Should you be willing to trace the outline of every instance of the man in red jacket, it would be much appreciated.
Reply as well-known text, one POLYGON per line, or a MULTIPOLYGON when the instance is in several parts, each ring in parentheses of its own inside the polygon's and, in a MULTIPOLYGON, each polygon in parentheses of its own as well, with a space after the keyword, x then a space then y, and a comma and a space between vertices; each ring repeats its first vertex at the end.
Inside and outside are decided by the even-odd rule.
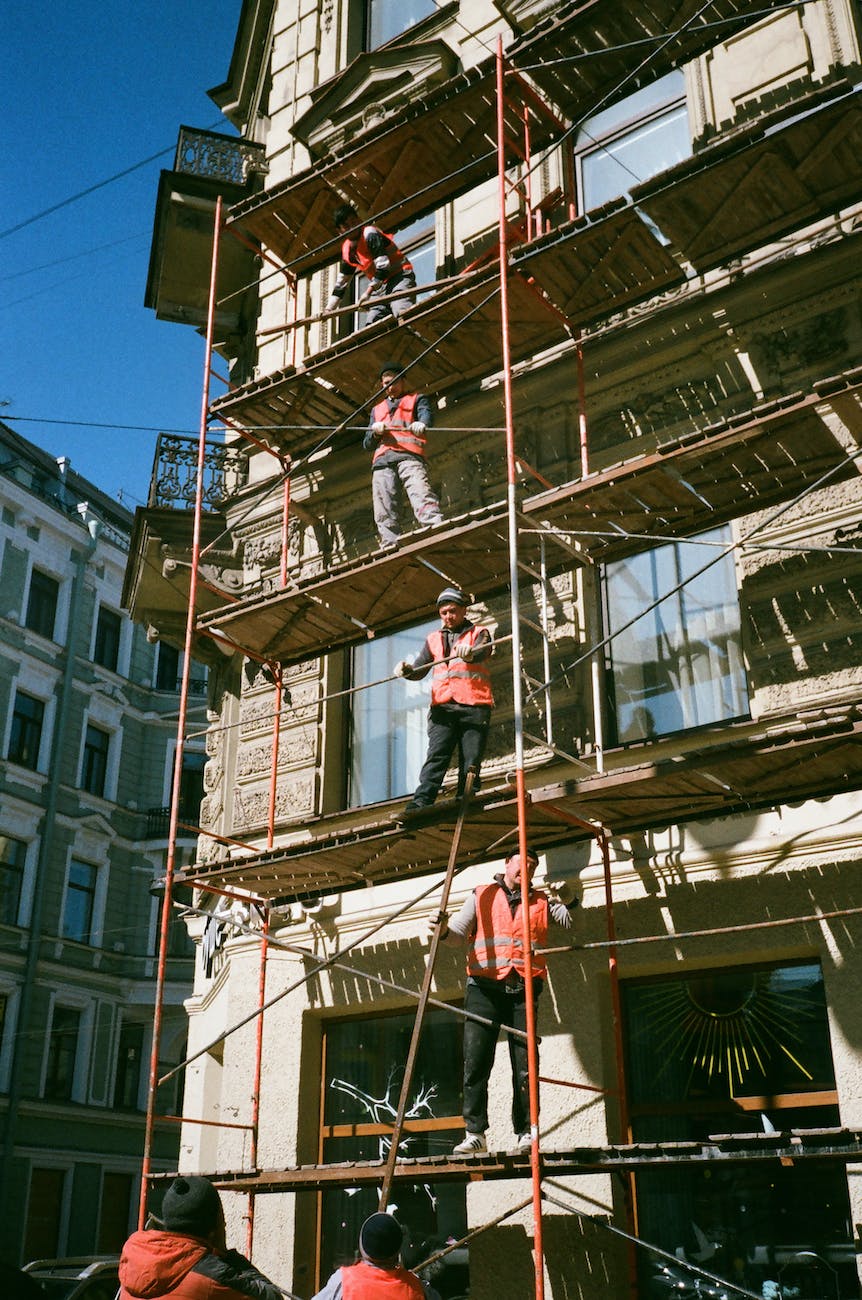
POLYGON ((391 237, 375 225, 361 221, 355 208, 350 204, 342 204, 333 213, 333 225, 343 237, 338 276, 323 311, 327 314, 342 305, 347 290, 357 273, 365 276, 369 282, 357 305, 361 307, 368 304, 367 324, 372 324, 389 317, 400 317, 412 304, 416 283, 412 265, 391 237), (399 295, 390 301, 374 301, 394 294, 399 295))
POLYGON ((487 662, 494 650, 488 629, 479 628, 467 619, 468 598, 459 588, 447 587, 438 595, 437 606, 442 626, 429 635, 415 660, 401 660, 394 668, 395 674, 410 680, 422 679, 433 669, 431 705, 428 720, 428 748, 415 793, 404 809, 409 816, 433 804, 437 797, 451 758, 457 748, 459 769, 457 793, 463 795, 468 771, 472 768, 476 775, 474 790, 478 788, 478 773, 485 750, 494 702, 487 662))
POLYGON ((403 1235, 401 1227, 393 1217, 384 1213, 375 1213, 365 1220, 360 1230, 359 1243, 360 1258, 355 1264, 337 1269, 312 1300, 440 1300, 438 1292, 400 1264, 400 1255, 403 1235))
POLYGON ((226 1246, 224 1214, 218 1193, 206 1178, 191 1175, 174 1179, 164 1196, 160 1221, 163 1229, 148 1229, 131 1234, 123 1249, 119 1268, 120 1300, 226 1300, 281 1300, 283 1292, 263 1275, 244 1257, 226 1246))
POLYGON ((409 391, 398 366, 386 363, 379 374, 386 394, 372 409, 371 420, 363 441, 365 450, 373 449, 372 468, 372 498, 374 517, 380 541, 383 546, 394 545, 401 533, 399 515, 401 489, 405 492, 418 525, 427 526, 443 522, 439 499, 430 485, 427 469, 427 432, 433 421, 433 407, 427 395, 409 391))

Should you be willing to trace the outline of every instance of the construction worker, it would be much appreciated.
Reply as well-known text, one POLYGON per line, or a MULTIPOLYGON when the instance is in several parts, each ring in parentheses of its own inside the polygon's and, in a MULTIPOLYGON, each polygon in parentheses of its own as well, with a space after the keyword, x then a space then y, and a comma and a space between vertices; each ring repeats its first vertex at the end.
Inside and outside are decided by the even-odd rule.
POLYGON ((235 1300, 281 1300, 282 1291, 262 1274, 242 1255, 226 1247, 224 1214, 218 1193, 210 1181, 202 1176, 189 1175, 175 1178, 164 1194, 158 1226, 133 1233, 124 1245, 119 1266, 120 1300, 235 1300))
POLYGON ((424 678, 433 668, 431 704, 428 717, 428 747, 416 790, 404 810, 408 816, 432 805, 436 799, 454 752, 458 751, 458 796, 463 794, 469 769, 475 772, 474 791, 478 788, 480 766, 485 751, 494 701, 487 662, 494 651, 490 633, 467 620, 468 598, 459 588, 445 587, 436 600, 442 626, 427 637, 416 658, 401 661, 393 668, 396 675, 412 680, 424 678))
MULTIPOLYGON (((469 945, 464 1010, 491 1023, 465 1019, 463 1046, 463 1111, 466 1137, 453 1148, 453 1154, 464 1155, 487 1151, 488 1105, 488 1084, 501 1028, 526 1031, 526 991, 524 965, 520 855, 516 852, 506 858, 503 872, 496 875, 491 883, 475 888, 451 922, 444 912, 432 918, 430 929, 432 933, 439 922, 441 940, 469 945)), ((550 925, 567 932, 572 926, 571 912, 578 902, 568 881, 529 891, 529 927, 533 951, 532 964, 534 1009, 538 1002, 547 971, 545 957, 535 950, 545 946, 550 925)), ((513 1093, 511 1117, 518 1151, 529 1150, 531 1143, 529 1095, 528 1046, 524 1038, 508 1035, 513 1093)), ((527 879, 531 882, 538 861, 536 853, 527 848, 527 879)))
POLYGON ((412 266, 390 236, 372 224, 363 224, 352 204, 342 204, 333 213, 333 223, 343 238, 339 272, 330 297, 323 310, 328 314, 340 305, 347 289, 358 271, 370 280, 357 305, 361 307, 368 303, 367 323, 371 324, 390 316, 399 317, 412 305, 416 282, 412 266), (392 294, 402 295, 390 301, 374 303, 374 299, 392 294))
POLYGON ((381 545, 394 546, 400 534, 399 523, 400 487, 406 493, 417 523, 423 526, 444 522, 439 501, 429 482, 426 461, 426 433, 433 420, 433 405, 427 396, 409 391, 398 366, 388 363, 379 372, 386 395, 373 407, 369 426, 362 442, 367 451, 373 447, 372 472, 372 498, 374 517, 381 545))
POLYGON ((440 1300, 438 1292, 412 1272, 401 1266, 400 1258, 403 1236, 401 1227, 393 1217, 384 1213, 375 1213, 365 1220, 359 1234, 359 1260, 355 1264, 338 1269, 311 1300, 359 1300, 440 1300))

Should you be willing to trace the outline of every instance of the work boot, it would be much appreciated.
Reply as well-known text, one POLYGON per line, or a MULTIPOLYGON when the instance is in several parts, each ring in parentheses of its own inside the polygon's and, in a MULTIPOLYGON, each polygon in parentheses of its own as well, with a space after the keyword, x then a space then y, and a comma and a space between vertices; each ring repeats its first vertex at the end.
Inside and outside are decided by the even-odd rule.
POLYGON ((530 1131, 525 1131, 517 1135, 516 1142, 516 1150, 520 1153, 526 1153, 530 1151, 532 1146, 532 1140, 530 1131))

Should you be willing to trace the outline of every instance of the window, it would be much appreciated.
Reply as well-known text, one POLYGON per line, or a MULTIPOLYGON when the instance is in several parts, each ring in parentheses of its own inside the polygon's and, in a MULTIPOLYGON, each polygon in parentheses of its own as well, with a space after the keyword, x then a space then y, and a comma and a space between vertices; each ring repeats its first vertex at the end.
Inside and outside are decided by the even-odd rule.
POLYGON ((18 924, 24 874, 26 845, 23 841, 0 834, 0 923, 14 926, 18 924))
POLYGON ((97 622, 94 649, 94 662, 116 673, 118 667, 121 631, 122 623, 120 615, 102 605, 99 610, 97 622))
POLYGON ((33 1168, 31 1172, 22 1256, 24 1260, 55 1258, 59 1253, 61 1223, 66 1175, 66 1170, 51 1168, 33 1168))
POLYGON ((114 1108, 125 1110, 139 1110, 139 1092, 144 1053, 144 1024, 124 1020, 121 1026, 118 1049, 116 1078, 114 1092, 114 1108))
POLYGON ((27 628, 49 639, 53 640, 59 591, 59 585, 57 581, 41 571, 33 568, 31 575, 26 617, 25 621, 27 628))
MULTIPOLYGON (((762 1133, 764 1115, 776 1129, 831 1127, 840 1125, 822 973, 818 963, 808 960, 780 965, 749 967, 635 981, 622 985, 626 1058, 634 1142, 704 1140, 712 1133, 762 1133)), ((840 1163, 816 1160, 782 1168, 771 1162, 646 1170, 636 1178, 639 1236, 682 1258, 696 1263, 758 1294, 858 1296, 846 1173, 840 1163), (840 1280, 826 1290, 796 1290, 811 1252, 835 1270, 840 1280)), ((662 1264, 642 1260, 641 1267, 665 1295, 672 1283, 658 1276, 662 1264)))
POLYGON ((101 797, 105 795, 110 734, 98 727, 88 723, 85 733, 80 786, 91 794, 101 797))
POLYGON ((386 43, 435 12, 437 7, 433 0, 368 0, 366 13, 367 29, 367 49, 372 50, 386 43))
POLYGON ((585 212, 597 208, 690 155, 691 145, 686 106, 684 77, 682 71, 674 71, 587 119, 580 128, 575 147, 582 207, 585 212))
POLYGON ((187 750, 183 754, 180 782, 179 813, 180 820, 198 825, 200 818, 200 808, 204 793, 203 776, 207 759, 205 753, 199 751, 187 750))
MULTIPOLYGON (((319 1163, 387 1158, 389 1134, 399 1100, 402 1077, 394 1062, 406 1061, 415 1017, 412 1012, 327 1023, 324 1027, 323 1051, 324 1069, 323 1117, 319 1153, 319 1163)), ((432 1010, 425 1014, 407 1113, 411 1126, 403 1135, 400 1148, 409 1157, 449 1152, 461 1132, 461 1028, 454 1018, 443 1011, 432 1010)), ((411 1241, 427 1246, 426 1255, 449 1237, 458 1238, 466 1233, 466 1191, 458 1184, 399 1185, 396 1219, 410 1230, 411 1241)), ((327 1191, 322 1197, 320 1276, 324 1281, 339 1264, 353 1259, 359 1229, 365 1218, 377 1208, 377 1192, 371 1188, 327 1191)), ((456 1266, 433 1283, 443 1296, 467 1293, 466 1277, 455 1287, 456 1266)))
POLYGON ((62 937, 86 944, 90 944, 92 937, 96 885, 98 870, 94 865, 72 859, 70 863, 62 927, 62 937))
POLYGON ((70 1101, 73 1095, 74 1077, 81 1018, 81 1013, 76 1009, 55 1004, 53 1014, 49 1040, 47 1065, 43 1095, 47 1100, 70 1101))
POLYGON ((615 634, 608 649, 617 743, 640 740, 747 715, 748 697, 740 644, 740 621, 733 556, 725 555, 701 574, 697 572, 731 540, 730 528, 724 526, 701 536, 697 542, 676 542, 607 566, 604 576, 608 633, 615 634), (667 593, 673 593, 653 608, 647 608, 667 593))
MULTIPOLYGON (((395 236, 395 241, 400 249, 407 255, 414 271, 417 286, 433 284, 437 274, 436 239, 436 228, 435 217, 433 213, 415 221, 405 228, 399 230, 395 236)), ((417 294, 416 301, 429 297, 433 290, 417 294)))
POLYGON ((179 661, 179 651, 174 647, 164 642, 159 642, 156 675, 156 689, 164 691, 176 692, 180 678, 179 661))
POLYGON ((439 623, 435 620, 421 626, 360 644, 353 652, 353 683, 354 687, 349 782, 349 804, 354 807, 399 797, 413 790, 417 782, 426 747, 426 718, 429 700, 428 681, 382 680, 390 676, 393 664, 420 649, 424 639, 439 623), (367 683, 382 683, 361 689, 367 683))
MULTIPOLYGON (((98 1253, 119 1255, 131 1230, 130 1216, 134 1186, 133 1174, 105 1171, 103 1175, 98 1235, 96 1249, 98 1253)), ((114 1300, 120 1287, 116 1275, 105 1278, 104 1300, 114 1300)), ((92 1300, 102 1300, 102 1295, 94 1294, 92 1300)), ((87 1300, 91 1300, 88 1289, 87 1300)))
POLYGON ((37 771, 44 716, 44 702, 21 691, 17 691, 13 711, 8 752, 7 756, 10 761, 37 771))

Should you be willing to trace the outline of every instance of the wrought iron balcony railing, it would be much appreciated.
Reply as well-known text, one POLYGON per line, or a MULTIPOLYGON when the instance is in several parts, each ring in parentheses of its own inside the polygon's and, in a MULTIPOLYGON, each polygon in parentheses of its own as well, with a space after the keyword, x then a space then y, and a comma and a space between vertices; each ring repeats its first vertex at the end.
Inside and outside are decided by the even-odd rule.
POLYGON ((174 171, 238 185, 246 185, 254 173, 264 174, 268 169, 263 146, 237 138, 216 133, 182 126, 179 132, 174 171))
MULTIPOLYGON (((193 506, 195 498, 198 454, 198 439, 165 433, 158 435, 148 503, 149 507, 193 506)), ((209 509, 218 510, 244 487, 248 478, 248 453, 239 447, 216 444, 207 447, 204 466, 203 503, 209 509)))

